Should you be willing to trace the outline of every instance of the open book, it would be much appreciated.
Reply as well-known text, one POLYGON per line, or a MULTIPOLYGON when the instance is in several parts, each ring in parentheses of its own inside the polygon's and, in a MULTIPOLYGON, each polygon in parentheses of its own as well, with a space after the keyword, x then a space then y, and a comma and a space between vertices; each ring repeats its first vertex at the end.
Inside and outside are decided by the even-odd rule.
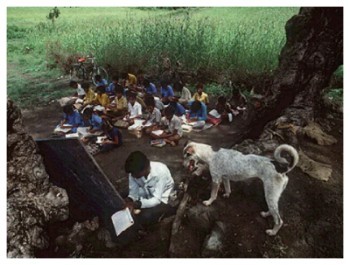
POLYGON ((124 231, 134 224, 134 221, 131 215, 129 208, 125 208, 125 209, 118 211, 111 216, 112 222, 117 236, 118 236, 124 231))
POLYGON ((155 130, 151 132, 153 134, 157 136, 161 135, 161 133, 162 135, 164 131, 162 130, 155 130))
POLYGON ((103 133, 102 131, 98 131, 92 132, 94 133, 89 132, 90 127, 78 127, 77 130, 78 134, 82 136, 82 137, 97 136, 102 134, 103 133))
POLYGON ((54 130, 54 132, 58 132, 69 133, 67 132, 71 131, 72 127, 72 125, 68 124, 63 124, 64 127, 68 127, 67 128, 63 128, 59 125, 57 125, 57 126, 54 130))

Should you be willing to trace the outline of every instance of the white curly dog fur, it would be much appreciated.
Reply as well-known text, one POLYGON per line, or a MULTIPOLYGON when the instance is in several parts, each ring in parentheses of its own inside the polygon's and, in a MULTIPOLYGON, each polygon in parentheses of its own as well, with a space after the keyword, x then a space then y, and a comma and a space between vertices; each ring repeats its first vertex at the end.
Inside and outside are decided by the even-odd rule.
POLYGON ((225 190, 224 197, 229 197, 231 192, 230 184, 230 180, 234 181, 238 181, 256 177, 263 181, 265 196, 268 208, 268 212, 261 212, 262 217, 272 216, 274 221, 274 227, 265 231, 270 236, 275 236, 284 223, 279 215, 278 205, 279 199, 288 182, 288 178, 286 174, 294 168, 298 162, 299 158, 297 151, 292 146, 285 144, 278 146, 274 153, 275 161, 267 157, 251 154, 245 155, 238 151, 230 149, 219 149, 216 153, 210 145, 192 142, 188 142, 184 149, 184 166, 192 172, 198 171, 198 165, 203 162, 208 165, 212 180, 212 184, 211 195, 209 199, 202 202, 207 206, 211 205, 216 198, 221 182, 223 182, 225 190), (292 158, 291 164, 285 158, 281 157, 281 152, 288 152, 292 158), (285 168, 279 173, 276 169, 275 163, 285 168))

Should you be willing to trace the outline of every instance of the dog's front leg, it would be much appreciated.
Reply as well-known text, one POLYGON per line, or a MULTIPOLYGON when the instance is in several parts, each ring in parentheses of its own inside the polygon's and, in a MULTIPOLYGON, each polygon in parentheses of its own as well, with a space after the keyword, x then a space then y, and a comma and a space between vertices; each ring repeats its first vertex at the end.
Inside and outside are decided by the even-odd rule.
POLYGON ((225 191, 225 194, 223 196, 224 198, 228 198, 230 195, 231 191, 230 184, 230 180, 227 178, 223 178, 223 182, 225 191))
POLYGON ((209 200, 203 201, 203 204, 207 206, 211 205, 214 200, 216 200, 218 192, 220 185, 220 183, 218 183, 212 182, 211 195, 209 200))

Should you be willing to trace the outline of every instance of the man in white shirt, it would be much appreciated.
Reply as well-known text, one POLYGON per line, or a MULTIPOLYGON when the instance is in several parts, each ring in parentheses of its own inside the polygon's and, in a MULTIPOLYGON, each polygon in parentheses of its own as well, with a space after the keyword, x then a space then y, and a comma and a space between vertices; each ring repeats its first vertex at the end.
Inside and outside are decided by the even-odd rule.
POLYGON ((141 225, 154 223, 164 214, 165 214, 170 206, 168 204, 169 196, 174 187, 174 181, 168 168, 166 165, 160 162, 149 161, 145 154, 140 151, 135 151, 129 155, 125 163, 125 170, 129 175, 129 196, 125 199, 126 203, 126 206, 133 210, 134 209, 141 209, 141 213, 136 216, 141 225))
POLYGON ((168 204, 169 197, 174 187, 174 181, 168 168, 166 165, 160 162, 149 161, 145 154, 140 151, 134 151, 127 157, 125 164, 125 170, 129 175, 129 193, 127 198, 125 198, 125 206, 128 207, 133 214, 134 224, 113 241, 123 247, 138 238, 138 231, 144 229, 146 226, 157 223, 160 218, 175 214, 176 209, 168 204), (134 212, 137 208, 141 212, 137 213, 134 212))

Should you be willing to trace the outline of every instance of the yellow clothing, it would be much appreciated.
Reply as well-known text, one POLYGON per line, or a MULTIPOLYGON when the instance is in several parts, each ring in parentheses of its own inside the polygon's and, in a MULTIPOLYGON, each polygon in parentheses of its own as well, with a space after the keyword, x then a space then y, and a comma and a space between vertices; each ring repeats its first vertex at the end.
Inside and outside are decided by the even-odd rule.
POLYGON ((135 85, 136 87, 137 83, 137 77, 135 75, 128 73, 128 79, 126 81, 126 86, 133 85, 135 85))
POLYGON ((85 105, 92 104, 94 101, 96 97, 95 92, 90 88, 89 88, 83 100, 84 100, 83 104, 85 105))
POLYGON ((114 109, 115 110, 120 111, 127 110, 127 100, 123 95, 119 100, 118 97, 115 97, 115 101, 116 105, 114 109))
POLYGON ((110 101, 108 95, 105 93, 101 93, 103 94, 97 94, 95 101, 98 104, 103 106, 104 107, 108 107, 106 106, 110 105, 110 101))
POLYGON ((197 94, 199 93, 197 91, 193 96, 193 100, 197 100, 206 104, 209 104, 209 99, 208 95, 204 92, 203 91, 201 95, 197 94))

